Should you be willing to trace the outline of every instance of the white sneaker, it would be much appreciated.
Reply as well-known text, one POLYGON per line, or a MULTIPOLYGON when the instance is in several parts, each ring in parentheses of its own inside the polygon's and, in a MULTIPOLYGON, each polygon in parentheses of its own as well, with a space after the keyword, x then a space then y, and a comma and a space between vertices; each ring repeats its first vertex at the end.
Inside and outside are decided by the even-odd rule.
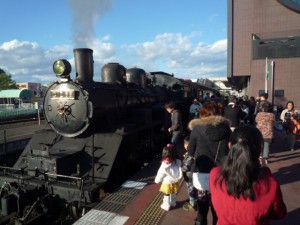
POLYGON ((163 204, 162 202, 161 208, 167 211, 169 211, 171 206, 170 205, 170 196, 165 195, 163 199, 163 204))
POLYGON ((170 209, 170 204, 164 203, 161 205, 161 208, 167 211, 171 210, 170 209))

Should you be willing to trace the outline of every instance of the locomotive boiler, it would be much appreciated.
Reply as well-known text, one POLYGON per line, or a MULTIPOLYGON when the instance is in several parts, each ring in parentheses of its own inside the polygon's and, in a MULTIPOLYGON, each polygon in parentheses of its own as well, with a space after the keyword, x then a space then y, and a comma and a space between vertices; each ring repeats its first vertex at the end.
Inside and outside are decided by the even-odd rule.
POLYGON ((48 87, 44 99, 43 109, 45 118, 51 129, 46 129, 36 132, 12 168, 0 166, 0 181, 1 215, 8 216, 14 214, 19 224, 27 224, 40 218, 50 216, 60 217, 67 214, 77 215, 77 211, 83 211, 91 203, 99 201, 99 191, 110 192, 160 152, 165 135, 160 132, 160 127, 166 122, 164 105, 171 100, 181 107, 186 107, 197 92, 192 84, 176 78, 172 75, 161 72, 147 74, 143 69, 137 68, 128 69, 117 63, 109 63, 103 66, 101 72, 101 82, 94 81, 93 50, 84 48, 74 49, 74 54, 76 74, 74 79, 71 79, 71 64, 65 59, 57 60, 53 65, 53 69, 59 79, 48 87))

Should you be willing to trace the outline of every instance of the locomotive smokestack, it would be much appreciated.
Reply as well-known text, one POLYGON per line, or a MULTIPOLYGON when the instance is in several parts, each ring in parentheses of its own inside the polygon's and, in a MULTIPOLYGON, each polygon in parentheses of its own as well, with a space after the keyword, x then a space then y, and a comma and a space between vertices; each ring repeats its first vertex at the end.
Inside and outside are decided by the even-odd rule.
POLYGON ((78 48, 73 50, 74 54, 75 63, 76 73, 76 80, 80 82, 92 82, 93 80, 93 51, 92 49, 84 48, 78 48))

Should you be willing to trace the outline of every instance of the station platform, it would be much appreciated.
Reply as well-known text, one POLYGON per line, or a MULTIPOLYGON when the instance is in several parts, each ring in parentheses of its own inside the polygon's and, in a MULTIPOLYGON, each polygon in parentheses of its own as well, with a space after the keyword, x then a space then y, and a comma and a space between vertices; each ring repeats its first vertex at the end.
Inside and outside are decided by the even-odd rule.
MULTIPOLYGON (((126 181, 123 185, 95 206, 95 207, 74 223, 74 225, 152 225, 193 225, 196 216, 196 212, 189 212, 182 209, 183 204, 187 201, 186 183, 182 180, 177 198, 177 206, 169 211, 165 211, 160 208, 163 196, 159 191, 160 184, 154 184, 154 179, 160 164, 160 158, 156 158, 143 168, 130 179, 126 181)), ((300 225, 300 144, 299 136, 294 151, 289 151, 284 145, 284 137, 282 132, 276 130, 274 141, 271 145, 271 152, 268 166, 281 185, 284 200, 286 204, 288 212, 284 219, 276 221, 270 221, 271 225, 300 225)), ((47 124, 46 125, 43 120, 41 124, 34 124, 15 127, 0 127, 0 130, 6 129, 7 141, 32 136, 35 131, 42 129, 49 128, 47 124)), ((208 219, 208 224, 211 225, 211 215, 209 212, 208 219)), ((0 142, 4 140, 0 138, 0 142)))
MULTIPOLYGON (((187 197, 185 180, 181 182, 180 189, 177 198, 177 206, 169 211, 165 211, 160 208, 163 196, 159 191, 160 185, 153 182, 161 160, 157 158, 153 160, 150 164, 141 170, 134 176, 106 198, 84 216, 74 223, 76 225, 130 225, 155 225, 193 225, 196 217, 196 212, 189 212, 182 209, 183 204, 187 201, 187 197)), ((271 225, 300 225, 300 215, 300 145, 298 139, 294 151, 290 151, 284 147, 283 132, 276 131, 274 142, 271 145, 271 153, 268 166, 281 185, 284 200, 286 204, 288 212, 285 218, 281 220, 276 220, 270 221, 271 225)), ((212 219, 210 211, 208 217, 208 225, 212 224, 212 219)))

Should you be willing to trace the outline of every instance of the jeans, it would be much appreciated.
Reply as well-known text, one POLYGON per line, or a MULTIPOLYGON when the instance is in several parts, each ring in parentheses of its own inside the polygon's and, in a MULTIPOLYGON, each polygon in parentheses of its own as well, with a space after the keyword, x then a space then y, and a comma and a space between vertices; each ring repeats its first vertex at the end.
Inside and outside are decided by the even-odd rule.
POLYGON ((262 156, 265 158, 268 158, 269 156, 270 142, 271 141, 264 141, 264 145, 263 154, 262 156))
POLYGON ((187 182, 186 183, 187 187, 187 191, 189 198, 189 203, 194 207, 196 204, 196 198, 194 196, 195 189, 192 182, 192 178, 187 182))
POLYGON ((294 149, 294 148, 296 141, 296 136, 294 134, 290 133, 288 135, 288 141, 290 149, 294 149))
POLYGON ((176 146, 182 139, 182 135, 180 131, 174 131, 172 134, 171 143, 172 143, 176 146))
POLYGON ((206 225, 208 224, 207 217, 209 210, 209 206, 211 206, 211 210, 213 218, 213 225, 216 225, 217 223, 217 216, 215 211, 211 202, 211 196, 209 191, 198 191, 198 195, 197 204, 198 210, 196 220, 196 224, 199 225, 206 225))
POLYGON ((183 143, 182 133, 179 131, 174 131, 172 134, 171 143, 174 144, 176 151, 176 157, 179 159, 183 159, 184 150, 183 143))
POLYGON ((296 142, 296 136, 288 130, 287 129, 285 136, 286 134, 285 138, 287 142, 287 144, 290 149, 290 150, 295 148, 294 147, 294 146, 296 142))

